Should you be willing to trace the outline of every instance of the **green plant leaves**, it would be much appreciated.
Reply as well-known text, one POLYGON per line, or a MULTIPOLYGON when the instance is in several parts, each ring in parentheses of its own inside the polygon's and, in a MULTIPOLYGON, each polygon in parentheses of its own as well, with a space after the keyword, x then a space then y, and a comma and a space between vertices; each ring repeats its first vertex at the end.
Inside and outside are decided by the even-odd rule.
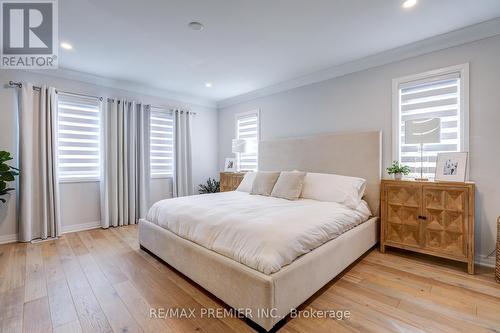
MULTIPOLYGON (((13 159, 10 153, 6 151, 0 151, 0 196, 7 194, 9 192, 14 190, 14 188, 7 188, 7 182, 15 181, 15 176, 19 176, 19 169, 12 167, 5 163, 5 162, 13 159)), ((5 199, 0 198, 0 201, 5 202, 5 199)))
POLYGON ((200 184, 199 187, 198 191, 200 194, 211 193, 215 193, 220 192, 220 182, 213 179, 209 178, 206 183, 207 184, 200 184))
POLYGON ((3 162, 8 161, 13 159, 10 154, 9 152, 5 151, 0 151, 0 162, 3 162))
POLYGON ((411 171, 410 167, 400 164, 399 161, 393 161, 392 165, 386 169, 388 173, 389 174, 393 174, 400 173, 404 175, 408 175, 411 171))
POLYGON ((5 172, 0 174, 0 180, 3 181, 10 182, 8 181, 13 181, 15 180, 14 175, 9 172, 5 172))

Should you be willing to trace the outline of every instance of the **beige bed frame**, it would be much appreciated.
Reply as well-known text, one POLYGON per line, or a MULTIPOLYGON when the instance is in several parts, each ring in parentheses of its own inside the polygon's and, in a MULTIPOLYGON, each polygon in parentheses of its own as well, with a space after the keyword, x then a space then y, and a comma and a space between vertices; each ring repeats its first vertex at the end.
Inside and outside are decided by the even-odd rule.
MULTIPOLYGON (((250 319, 265 329, 269 330, 322 287, 377 243, 378 239, 378 217, 373 218, 304 255, 274 274, 268 275, 262 273, 233 260, 180 237, 161 227, 144 219, 139 222, 139 241, 142 246, 184 274, 230 306, 246 313, 250 319)), ((334 173, 361 177, 367 179, 367 188, 365 198, 375 216, 379 213, 379 193, 381 173, 381 134, 378 130, 365 132, 335 133, 311 137, 270 140, 260 142, 259 163, 259 170, 302 170, 312 172, 334 173)))

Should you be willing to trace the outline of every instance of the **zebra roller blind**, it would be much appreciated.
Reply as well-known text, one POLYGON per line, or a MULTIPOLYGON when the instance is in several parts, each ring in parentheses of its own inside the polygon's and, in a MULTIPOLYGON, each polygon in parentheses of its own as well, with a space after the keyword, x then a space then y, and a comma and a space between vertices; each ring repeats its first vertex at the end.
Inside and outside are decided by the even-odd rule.
POLYGON ((100 106, 99 101, 95 98, 69 95, 58 93, 58 163, 59 179, 64 182, 95 181, 99 180, 100 176, 100 106))
POLYGON ((455 72, 443 75, 435 76, 424 79, 402 83, 398 88, 399 132, 399 156, 400 162, 411 167, 411 177, 420 176, 421 169, 419 144, 406 144, 404 135, 405 131, 405 121, 424 118, 441 118, 441 143, 424 144, 423 153, 423 171, 424 177, 433 178, 435 173, 437 154, 444 152, 457 152, 463 150, 463 123, 461 96, 461 72, 455 72))
POLYGON ((173 174, 173 164, 174 160, 173 153, 173 116, 172 111, 153 107, 152 106, 150 116, 150 154, 151 178, 160 178, 171 177, 173 174))
POLYGON ((247 171, 256 171, 258 168, 258 149, 259 127, 259 122, 258 111, 237 115, 236 120, 236 138, 246 140, 246 148, 247 152, 238 154, 238 165, 240 170, 247 171))

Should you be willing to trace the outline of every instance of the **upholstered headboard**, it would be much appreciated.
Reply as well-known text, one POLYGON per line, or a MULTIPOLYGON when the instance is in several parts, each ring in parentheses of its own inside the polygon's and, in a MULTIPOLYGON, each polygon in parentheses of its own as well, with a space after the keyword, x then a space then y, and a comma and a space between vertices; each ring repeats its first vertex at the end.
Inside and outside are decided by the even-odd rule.
POLYGON ((364 132, 343 132, 304 137, 266 140, 261 141, 259 145, 259 170, 266 171, 298 170, 311 172, 332 173, 349 176, 361 177, 367 180, 367 186, 364 198, 369 205, 374 215, 379 215, 381 170, 382 166, 381 131, 366 131, 364 132))

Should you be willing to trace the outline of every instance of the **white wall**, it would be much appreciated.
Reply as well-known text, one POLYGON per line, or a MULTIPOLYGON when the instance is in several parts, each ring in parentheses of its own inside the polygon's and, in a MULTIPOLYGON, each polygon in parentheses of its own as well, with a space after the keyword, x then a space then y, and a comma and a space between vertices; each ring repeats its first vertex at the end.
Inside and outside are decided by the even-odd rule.
MULTIPOLYGON (((65 91, 81 93, 98 96, 107 96, 132 99, 156 106, 173 106, 186 107, 197 113, 193 121, 193 183, 195 188, 209 177, 217 176, 217 131, 218 122, 216 109, 212 107, 205 107, 138 93, 86 83, 74 80, 69 80, 56 77, 16 70, 1 70, 0 75, 0 129, 0 150, 5 150, 15 153, 17 131, 15 102, 16 94, 14 89, 3 87, 9 80, 31 82, 37 85, 44 84, 51 85, 65 91)), ((69 230, 83 224, 97 223, 100 219, 99 182, 86 182, 84 183, 64 183, 60 184, 61 194, 61 209, 63 230, 69 230)), ((15 200, 12 194, 7 204, 0 204, 0 241, 12 238, 17 233, 15 200)), ((152 179, 151 184, 151 202, 170 197, 172 192, 170 179, 152 179)))
POLYGON ((219 110, 219 166, 222 170, 224 158, 231 156, 231 140, 235 134, 234 121, 234 113, 257 109, 261 110, 261 139, 297 136, 338 131, 366 129, 383 129, 383 160, 384 168, 389 165, 392 159, 391 134, 391 83, 394 78, 467 62, 470 62, 470 179, 477 183, 476 202, 476 250, 481 260, 495 249, 496 219, 500 212, 500 36, 498 36, 355 73, 249 101, 219 110))

